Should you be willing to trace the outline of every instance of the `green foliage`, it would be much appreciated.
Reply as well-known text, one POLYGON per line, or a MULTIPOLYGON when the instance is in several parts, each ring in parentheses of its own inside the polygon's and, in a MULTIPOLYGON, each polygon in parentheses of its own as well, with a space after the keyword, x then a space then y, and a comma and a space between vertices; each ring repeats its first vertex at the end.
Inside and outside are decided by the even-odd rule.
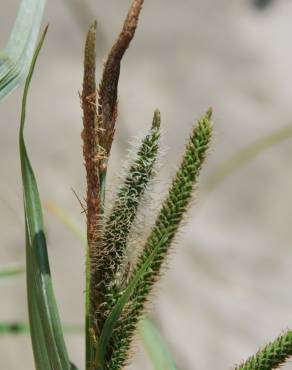
MULTIPOLYGON (((139 327, 139 335, 153 365, 155 370, 159 370, 163 369, 168 370, 177 370, 175 362, 171 355, 171 354, 164 339, 159 332, 153 321, 148 317, 142 319, 142 321, 139 327)), ((87 246, 85 235, 78 226, 76 222, 68 212, 57 205, 50 202, 47 205, 50 212, 74 234, 77 236, 85 247, 87 246)), ((10 325, 5 325, 2 334, 11 333, 9 329, 10 325)), ((65 326, 64 329, 66 332, 70 332, 70 327, 65 326)), ((1 332, 1 324, 0 326, 0 334, 1 332)))
POLYGON ((236 153, 230 158, 225 161, 214 170, 208 178, 203 190, 205 196, 219 187, 219 185, 229 177, 238 171, 244 166, 256 159, 260 155, 279 144, 287 140, 292 138, 292 124, 290 124, 272 131, 272 132, 265 135, 260 138, 236 153))
POLYGON ((43 44, 46 33, 46 29, 39 43, 34 55, 25 85, 23 97, 19 141, 20 155, 23 186, 25 218, 26 242, 26 260, 27 290, 29 318, 36 369, 41 370, 70 370, 70 365, 66 348, 63 337, 63 334, 53 290, 48 257, 41 205, 36 180, 34 174, 27 152, 24 139, 24 129, 26 114, 26 104, 29 87, 39 53, 43 44))
POLYGON ((280 336, 273 342, 269 344, 263 349, 249 359, 245 362, 235 368, 235 370, 266 370, 277 369, 281 367, 292 355, 292 331, 289 331, 284 334, 280 336))
POLYGON ((140 329, 140 335, 143 341, 145 349, 146 349, 149 356, 154 366, 154 370, 178 370, 178 369, 168 349, 164 339, 161 335, 157 328, 151 320, 147 318, 143 318, 145 319, 141 322, 140 329))
MULTIPOLYGON (((29 334, 30 330, 30 328, 29 324, 21 322, 7 322, 3 323, 0 323, 0 336, 5 335, 14 335, 29 334)), ((82 333, 83 326, 73 325, 64 325, 64 331, 68 334, 78 334, 82 333)))
POLYGON ((12 323, 0 323, 0 335, 15 334, 25 334, 29 333, 30 328, 28 324, 18 322, 12 323))
POLYGON ((28 71, 29 67, 37 41, 45 4, 45 0, 22 0, 14 26, 9 39, 3 51, 0 52, 0 100, 10 93, 14 89, 24 80, 28 71))
POLYGON ((23 267, 14 267, 10 268, 4 268, 0 269, 0 278, 4 278, 15 277, 24 273, 25 272, 25 268, 23 267))

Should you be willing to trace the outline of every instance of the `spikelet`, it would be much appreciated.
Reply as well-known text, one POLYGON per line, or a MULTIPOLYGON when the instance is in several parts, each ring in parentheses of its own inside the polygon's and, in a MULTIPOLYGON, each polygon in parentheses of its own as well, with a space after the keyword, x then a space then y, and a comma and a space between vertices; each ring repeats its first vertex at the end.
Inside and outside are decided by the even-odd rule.
POLYGON ((96 30, 97 24, 95 20, 91 25, 87 34, 85 46, 84 61, 84 68, 83 87, 81 96, 81 100, 83 112, 83 130, 82 134, 83 144, 83 152, 87 183, 86 209, 87 227, 87 242, 86 265, 86 288, 85 295, 86 317, 85 322, 86 344, 86 369, 90 364, 90 360, 93 347, 89 331, 91 326, 90 319, 89 294, 90 296, 90 265, 89 258, 92 249, 96 242, 97 237, 96 226, 99 222, 100 218, 100 181, 97 164, 98 150, 98 141, 96 137, 96 83, 95 79, 96 61, 96 30))
POLYGON ((148 135, 144 138, 138 151, 135 159, 130 166, 123 183, 118 193, 112 209, 107 219, 105 220, 99 247, 91 258, 92 271, 91 280, 95 287, 94 291, 95 293, 92 303, 94 311, 94 318, 97 324, 97 334, 99 334, 106 318, 115 301, 115 297, 121 289, 121 285, 125 280, 126 270, 124 264, 127 245, 127 241, 131 228, 136 217, 137 211, 142 198, 150 183, 155 173, 154 169, 158 154, 160 133, 160 113, 156 110, 151 129, 148 135))
POLYGON ((98 116, 99 138, 99 143, 107 155, 109 155, 111 148, 115 129, 115 125, 117 117, 117 107, 118 103, 117 99, 118 95, 118 85, 120 73, 120 69, 121 61, 133 38, 138 24, 139 16, 143 6, 144 0, 134 0, 126 18, 121 32, 117 40, 114 44, 107 58, 104 68, 101 82, 99 86, 98 97, 98 116))
POLYGON ((277 338, 274 342, 270 343, 264 348, 251 357, 245 362, 237 366, 236 366, 235 370, 270 370, 279 368, 282 365, 292 356, 292 331, 290 330, 285 333, 277 338))
POLYGON ((180 225, 191 200, 194 187, 196 183, 210 143, 212 131, 211 114, 211 110, 197 123, 191 136, 182 162, 171 185, 168 196, 163 204, 151 233, 141 254, 138 259, 138 262, 132 274, 133 277, 146 262, 154 252, 151 264, 139 282, 116 327, 110 342, 110 349, 108 352, 108 369, 113 370, 119 370, 124 366, 127 360, 132 339, 139 320, 144 309, 145 304, 154 284, 160 276, 161 268, 171 244, 180 225))
POLYGON ((96 111, 95 102, 96 84, 95 80, 96 60, 96 21, 94 21, 90 27, 87 35, 85 47, 84 68, 83 88, 81 97, 83 112, 83 124, 84 126, 82 134, 83 143, 83 153, 87 179, 87 227, 87 236, 89 248, 94 241, 94 228, 99 216, 100 207, 99 200, 100 196, 99 191, 99 177, 96 165, 96 158, 98 154, 97 150, 96 127, 96 111))

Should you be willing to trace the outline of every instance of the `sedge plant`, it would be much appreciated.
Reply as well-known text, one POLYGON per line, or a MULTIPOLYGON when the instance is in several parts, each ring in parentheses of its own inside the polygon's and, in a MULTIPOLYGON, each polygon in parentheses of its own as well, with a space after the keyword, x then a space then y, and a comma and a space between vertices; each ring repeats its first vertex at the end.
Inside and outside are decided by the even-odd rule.
MULTIPOLYGON (((83 152, 87 185, 86 203, 82 206, 86 216, 87 230, 85 309, 85 370, 121 370, 129 363, 132 344, 139 324, 145 312, 147 303, 151 299, 153 288, 160 278, 171 247, 192 200, 195 187, 209 147, 212 135, 211 109, 194 125, 181 162, 149 233, 136 251, 132 251, 133 245, 129 242, 133 235, 145 195, 149 190, 156 173, 156 164, 159 153, 161 117, 156 109, 149 132, 142 140, 135 156, 131 160, 111 207, 107 206, 105 196, 108 165, 116 127, 118 108, 118 85, 122 58, 134 37, 144 0, 133 0, 120 35, 111 50, 105 63, 102 78, 98 88, 95 79, 96 57, 96 21, 90 26, 85 46, 83 90, 81 96, 83 115, 83 152)), ((65 342, 52 282, 41 205, 36 180, 25 145, 24 130, 28 92, 37 59, 46 35, 46 28, 36 49, 24 88, 19 141, 24 199, 26 246, 26 268, 29 323, 36 370, 68 370, 77 368, 70 361, 65 342)), ((288 331, 249 359, 234 368, 238 370, 265 370, 279 368, 292 354, 292 333, 288 331)))

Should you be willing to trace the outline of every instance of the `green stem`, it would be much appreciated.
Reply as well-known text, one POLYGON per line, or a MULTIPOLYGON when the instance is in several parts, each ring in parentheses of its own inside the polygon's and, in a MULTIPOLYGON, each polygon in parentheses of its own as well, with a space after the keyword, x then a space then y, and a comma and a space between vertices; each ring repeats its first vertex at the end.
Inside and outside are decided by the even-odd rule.
POLYGON ((86 369, 89 370, 91 361, 92 346, 90 334, 90 301, 89 297, 90 277, 90 260, 89 255, 88 246, 86 243, 86 280, 85 285, 86 283, 85 304, 85 340, 86 362, 86 369))
MULTIPOLYGON (((91 301, 90 299, 92 287, 91 274, 91 261, 88 248, 87 250, 86 261, 86 291, 88 292, 86 295, 86 319, 85 323, 86 327, 86 355, 87 360, 86 362, 87 366, 87 370, 92 370, 92 364, 94 363, 96 354, 96 344, 97 338, 94 337, 94 333, 92 329, 93 327, 90 316, 92 314, 91 305, 91 301)), ((99 191, 100 200, 99 205, 99 214, 101 218, 103 214, 105 207, 105 192, 106 182, 107 168, 105 164, 103 171, 99 169, 99 182, 100 186, 99 191)))

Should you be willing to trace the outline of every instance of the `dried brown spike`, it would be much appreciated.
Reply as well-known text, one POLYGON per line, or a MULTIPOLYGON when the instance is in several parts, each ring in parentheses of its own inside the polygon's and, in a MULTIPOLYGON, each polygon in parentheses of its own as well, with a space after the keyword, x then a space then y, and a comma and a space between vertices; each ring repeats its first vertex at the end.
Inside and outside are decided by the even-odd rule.
POLYGON ((99 144, 106 152, 109 156, 115 130, 115 124, 117 116, 117 107, 118 85, 121 61, 123 56, 135 34, 138 23, 139 15, 141 11, 144 0, 134 0, 124 23, 123 28, 117 40, 113 46, 109 54, 105 64, 102 79, 99 87, 98 112, 99 136, 99 144))
POLYGON ((81 97, 83 113, 83 124, 84 126, 82 134, 83 143, 83 152, 87 178, 87 223, 88 227, 87 231, 88 245, 91 246, 94 238, 94 229, 97 223, 97 218, 99 214, 99 178, 96 161, 97 155, 96 128, 96 84, 95 80, 96 60, 96 21, 94 21, 90 27, 86 39, 84 61, 84 70, 83 89, 81 97))

